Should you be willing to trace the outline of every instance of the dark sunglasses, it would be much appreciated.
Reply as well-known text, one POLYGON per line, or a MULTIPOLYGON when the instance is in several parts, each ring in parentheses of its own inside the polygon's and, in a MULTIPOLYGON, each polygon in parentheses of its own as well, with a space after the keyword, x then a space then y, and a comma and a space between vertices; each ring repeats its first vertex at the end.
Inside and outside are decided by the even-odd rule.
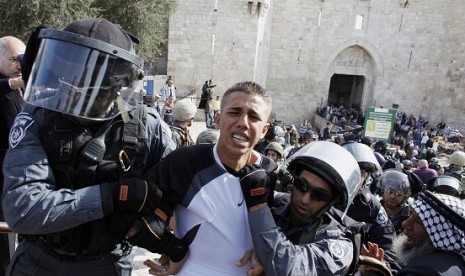
POLYGON ((406 195, 401 192, 400 191, 388 188, 384 188, 383 191, 389 194, 393 194, 397 197, 402 196, 406 197, 408 195, 406 195))
POLYGON ((312 186, 304 179, 300 177, 294 177, 293 179, 293 183, 294 187, 302 193, 305 193, 310 192, 310 195, 312 199, 316 201, 327 202, 331 201, 331 197, 328 191, 324 189, 318 188, 316 188, 312 186))

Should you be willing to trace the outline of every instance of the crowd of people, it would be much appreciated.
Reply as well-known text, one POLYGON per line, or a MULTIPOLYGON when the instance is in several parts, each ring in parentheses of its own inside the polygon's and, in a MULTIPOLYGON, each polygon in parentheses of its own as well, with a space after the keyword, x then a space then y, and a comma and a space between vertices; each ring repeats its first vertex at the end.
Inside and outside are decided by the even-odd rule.
MULTIPOLYGON (((265 149, 263 153, 273 158, 280 166, 270 177, 270 189, 274 189, 274 205, 283 193, 294 195, 295 189, 292 184, 293 176, 291 163, 307 150, 321 144, 321 140, 340 145, 353 155, 358 164, 362 179, 346 213, 350 218, 364 223, 365 245, 373 246, 369 255, 383 262, 375 264, 371 262, 367 265, 363 249, 360 262, 365 272, 373 269, 384 275, 460 275, 464 274, 463 249, 463 234, 465 229, 460 226, 465 220, 460 219, 455 224, 450 221, 444 220, 450 229, 459 231, 449 236, 462 235, 460 240, 449 246, 457 248, 454 254, 444 249, 443 242, 451 237, 448 236, 439 242, 440 238, 435 238, 438 234, 446 236, 442 229, 433 228, 428 220, 431 215, 437 218, 449 217, 449 219, 461 217, 465 201, 464 189, 465 185, 465 152, 458 150, 454 152, 445 160, 440 160, 431 146, 421 148, 412 141, 402 148, 366 137, 355 139, 353 135, 337 135, 331 138, 318 137, 308 121, 303 121, 299 129, 305 130, 300 132, 292 125, 286 128, 288 132, 283 132, 277 123, 271 128, 256 150, 265 149), (433 258, 446 259, 449 254, 454 255, 454 261, 461 260, 453 265, 448 260, 446 265, 435 265, 429 262, 433 258), (289 132, 297 142, 295 147, 285 142, 289 132), (442 207, 450 203, 454 206, 443 212, 442 207), (285 152, 287 147, 292 147, 286 156, 285 152), (423 233, 421 238, 416 238, 417 233, 423 233)), ((428 140, 434 140, 427 132, 428 140)), ((329 121, 326 128, 332 126, 329 121)), ((343 158, 340 153, 337 158, 343 158)), ((329 152, 330 146, 325 147, 329 152)), ((320 158, 324 155, 322 150, 320 158)), ((348 167, 348 161, 344 167, 348 167)))
MULTIPOLYGON (((19 238, 19 244, 10 261, 5 245, 0 248, 4 275, 132 275, 133 245, 161 255, 158 259, 144 262, 152 275, 465 275, 465 152, 458 150, 451 154, 446 168, 438 159, 434 137, 444 134, 445 125, 439 130, 428 129, 426 119, 400 118, 397 136, 407 138, 405 144, 389 144, 349 132, 333 135, 331 126, 362 125, 363 112, 329 105, 318 112, 329 122, 318 131, 306 119, 298 126, 276 122, 272 117, 272 100, 265 88, 252 80, 236 83, 213 101, 211 80, 204 83, 205 92, 198 107, 191 99, 177 99, 173 77, 168 78, 154 104, 143 104, 140 86, 143 62, 136 54, 133 45, 139 42, 120 26, 101 18, 77 19, 61 30, 41 25, 32 32, 27 45, 12 37, 0 38, 0 98, 6 95, 11 106, 16 98, 21 106, 7 115, 16 117, 2 137, 3 178, 2 201, 4 219, 19 238), (207 129, 194 140, 189 133, 198 108, 205 109, 207 129), (422 133, 419 138, 413 134, 418 127, 422 133)), ((447 139, 459 136, 458 131, 449 131, 447 139)))

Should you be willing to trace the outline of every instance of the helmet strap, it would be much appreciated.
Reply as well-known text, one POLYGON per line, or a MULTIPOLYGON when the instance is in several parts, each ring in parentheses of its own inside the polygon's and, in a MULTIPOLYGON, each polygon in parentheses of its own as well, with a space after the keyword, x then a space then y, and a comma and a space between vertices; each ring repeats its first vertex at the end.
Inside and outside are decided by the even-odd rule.
POLYGON ((122 98, 120 93, 118 93, 116 99, 117 106, 120 112, 123 122, 126 123, 130 121, 130 118, 127 111, 124 106, 125 104, 122 98))

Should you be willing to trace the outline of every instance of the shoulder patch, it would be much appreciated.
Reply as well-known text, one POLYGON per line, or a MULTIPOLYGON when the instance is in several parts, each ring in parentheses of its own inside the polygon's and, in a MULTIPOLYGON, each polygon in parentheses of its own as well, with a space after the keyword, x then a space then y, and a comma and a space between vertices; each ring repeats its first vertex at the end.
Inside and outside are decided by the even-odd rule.
POLYGON ((342 259, 346 257, 349 253, 350 249, 345 243, 339 242, 339 243, 335 241, 330 241, 329 246, 329 250, 332 256, 336 259, 342 259))
POLYGON ((10 132, 9 139, 9 143, 11 148, 15 148, 21 141, 25 136, 26 132, 26 131, 34 122, 34 120, 31 115, 27 113, 22 112, 17 115, 14 124, 10 132))
POLYGON ((326 233, 328 236, 328 237, 332 238, 336 238, 341 236, 342 235, 342 231, 337 229, 338 230, 327 230, 326 233))
POLYGON ((380 225, 385 225, 388 221, 388 217, 384 209, 382 208, 381 208, 376 218, 376 222, 380 225))

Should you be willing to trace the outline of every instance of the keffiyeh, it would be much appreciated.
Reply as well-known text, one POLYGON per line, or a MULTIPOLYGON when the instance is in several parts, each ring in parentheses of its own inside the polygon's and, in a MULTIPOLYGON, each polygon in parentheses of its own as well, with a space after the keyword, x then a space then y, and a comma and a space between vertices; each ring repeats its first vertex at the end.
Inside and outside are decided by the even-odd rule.
MULTIPOLYGON (((426 229, 427 233, 435 248, 441 250, 457 252, 465 258, 465 232, 439 212, 438 211, 437 206, 433 206, 421 197, 419 197, 411 206, 418 215, 426 229)), ((441 194, 434 194, 434 196, 445 204, 449 209, 450 215, 464 217, 465 215, 465 205, 457 198, 452 196, 441 194)))

